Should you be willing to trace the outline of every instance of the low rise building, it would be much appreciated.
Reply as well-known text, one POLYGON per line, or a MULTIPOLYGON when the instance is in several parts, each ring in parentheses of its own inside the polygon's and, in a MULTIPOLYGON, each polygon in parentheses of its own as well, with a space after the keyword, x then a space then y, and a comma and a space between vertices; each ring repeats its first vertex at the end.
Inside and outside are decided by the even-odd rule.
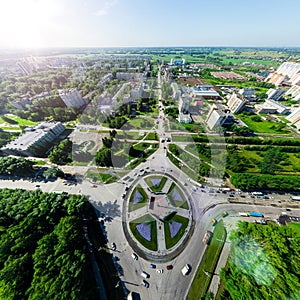
POLYGON ((221 99, 221 98, 218 92, 211 87, 213 86, 205 85, 198 85, 192 89, 192 93, 193 97, 199 97, 205 99, 221 99))
POLYGON ((1 151, 8 155, 34 156, 39 156, 45 152, 53 146, 53 141, 62 134, 61 133, 66 129, 61 122, 53 123, 55 122, 44 122, 34 127, 30 127, 26 128, 24 134, 1 148, 1 151))
POLYGON ((255 92, 254 88, 244 88, 239 90, 239 94, 243 96, 249 100, 250 102, 254 97, 255 92))
POLYGON ((192 119, 190 114, 189 113, 187 114, 179 113, 178 120, 180 123, 192 123, 192 119))

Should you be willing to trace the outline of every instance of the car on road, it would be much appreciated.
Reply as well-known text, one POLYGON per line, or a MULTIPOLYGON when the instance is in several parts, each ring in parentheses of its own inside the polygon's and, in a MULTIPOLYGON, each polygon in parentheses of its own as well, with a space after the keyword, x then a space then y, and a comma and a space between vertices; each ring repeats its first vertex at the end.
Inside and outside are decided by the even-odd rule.
POLYGON ((133 260, 138 260, 138 258, 137 254, 133 253, 132 252, 131 258, 132 256, 133 260))
POLYGON ((191 266, 188 264, 186 264, 182 269, 181 271, 184 276, 189 274, 191 270, 191 266))
POLYGON ((36 187, 40 187, 41 186, 37 184, 36 187))
POLYGON ((158 269, 157 268, 156 273, 163 273, 163 269, 158 269))
POLYGON ((150 264, 150 268, 155 269, 156 267, 156 265, 154 264, 150 264))
POLYGON ((167 264, 166 269, 169 270, 173 269, 173 265, 168 265, 167 264))
POLYGON ((113 242, 111 246, 112 250, 115 251, 116 249, 116 244, 113 242))
POLYGON ((150 275, 144 271, 142 271, 141 276, 145 278, 146 279, 150 277, 150 275))
POLYGON ((142 284, 144 287, 149 288, 150 284, 145 280, 144 281, 143 279, 142 284))

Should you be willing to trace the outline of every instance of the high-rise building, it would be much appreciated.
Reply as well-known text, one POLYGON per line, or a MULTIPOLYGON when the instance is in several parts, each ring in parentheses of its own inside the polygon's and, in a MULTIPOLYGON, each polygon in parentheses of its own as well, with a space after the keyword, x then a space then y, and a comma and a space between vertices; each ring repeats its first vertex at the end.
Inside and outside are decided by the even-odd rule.
POLYGON ((272 99, 276 101, 280 100, 281 98, 285 93, 285 91, 281 89, 270 89, 267 91, 268 99, 272 99))
POLYGON ((211 130, 218 126, 230 125, 233 124, 233 118, 228 108, 227 108, 223 105, 217 104, 213 104, 211 107, 206 119, 206 122, 208 126, 211 130))
POLYGON ((241 96, 240 96, 235 93, 233 93, 228 101, 227 105, 232 113, 238 113, 242 111, 245 106, 247 102, 247 100, 241 96))
POLYGON ((300 129, 300 107, 297 108, 291 112, 292 113, 285 118, 289 121, 299 129, 300 129))
POLYGON ((74 89, 64 90, 59 90, 59 95, 65 104, 68 108, 72 107, 79 108, 85 105, 86 104, 84 100, 81 96, 77 89, 73 88, 74 89))

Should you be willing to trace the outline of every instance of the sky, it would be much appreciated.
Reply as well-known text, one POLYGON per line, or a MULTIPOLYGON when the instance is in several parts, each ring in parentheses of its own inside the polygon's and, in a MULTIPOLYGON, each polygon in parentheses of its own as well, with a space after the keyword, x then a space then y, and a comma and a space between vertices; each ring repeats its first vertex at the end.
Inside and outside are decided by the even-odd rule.
POLYGON ((270 46, 274 47, 291 46, 300 46, 300 27, 299 22, 300 0, 294 0, 205 0, 63 0, 0 0, 0 48, 69 47, 129 47, 158 46, 270 46))

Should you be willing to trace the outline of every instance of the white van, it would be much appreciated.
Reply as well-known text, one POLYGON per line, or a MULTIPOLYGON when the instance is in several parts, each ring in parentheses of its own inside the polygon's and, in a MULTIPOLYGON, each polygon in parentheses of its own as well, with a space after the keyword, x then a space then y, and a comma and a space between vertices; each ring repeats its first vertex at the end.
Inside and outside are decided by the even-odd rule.
POLYGON ((146 279, 150 277, 151 276, 147 273, 143 271, 141 274, 142 277, 146 279))

